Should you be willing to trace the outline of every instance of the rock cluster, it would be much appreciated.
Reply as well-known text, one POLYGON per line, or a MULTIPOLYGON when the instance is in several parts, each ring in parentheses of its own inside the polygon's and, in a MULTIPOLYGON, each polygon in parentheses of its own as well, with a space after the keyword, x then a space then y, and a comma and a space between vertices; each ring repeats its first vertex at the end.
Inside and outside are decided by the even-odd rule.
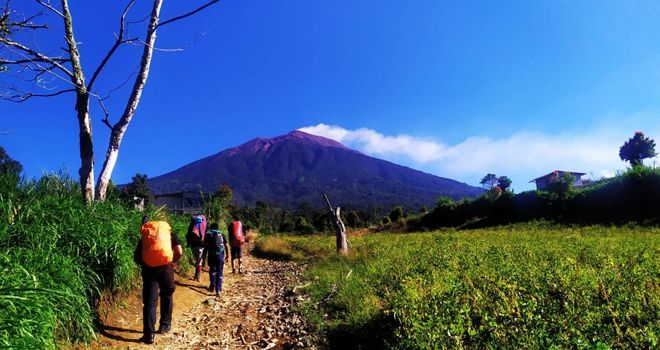
POLYGON ((320 342, 309 322, 297 310, 299 305, 307 300, 296 288, 291 287, 299 281, 302 269, 294 263, 264 260, 251 257, 245 263, 247 269, 244 275, 225 273, 225 281, 222 294, 218 297, 209 295, 183 315, 183 319, 177 321, 175 327, 177 331, 167 335, 168 341, 158 342, 177 348, 181 347, 196 349, 210 348, 233 349, 318 349, 320 342))

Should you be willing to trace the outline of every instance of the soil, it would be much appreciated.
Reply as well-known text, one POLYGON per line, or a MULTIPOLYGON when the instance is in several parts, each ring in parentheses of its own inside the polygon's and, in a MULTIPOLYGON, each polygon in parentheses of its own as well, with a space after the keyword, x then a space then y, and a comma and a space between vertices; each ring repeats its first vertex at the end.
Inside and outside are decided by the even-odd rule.
POLYGON ((308 322, 295 311, 295 305, 305 301, 305 296, 296 294, 297 290, 294 286, 298 283, 302 268, 291 262, 271 261, 248 255, 243 257, 243 274, 232 274, 230 265, 225 265, 223 290, 218 297, 208 291, 209 279, 207 271, 203 274, 202 281, 198 282, 179 275, 175 276, 177 286, 174 295, 172 332, 162 335, 156 334, 154 345, 141 344, 138 339, 142 336, 142 307, 139 287, 120 302, 114 302, 112 308, 100 309, 102 326, 97 341, 84 348, 89 349, 273 349, 318 349, 320 343, 308 322))

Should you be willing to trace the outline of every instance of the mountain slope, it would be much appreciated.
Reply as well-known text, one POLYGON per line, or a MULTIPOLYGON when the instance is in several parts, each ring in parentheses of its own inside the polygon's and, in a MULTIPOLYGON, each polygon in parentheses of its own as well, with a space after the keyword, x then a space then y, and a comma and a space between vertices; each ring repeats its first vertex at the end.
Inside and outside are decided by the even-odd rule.
POLYGON ((425 205, 431 207, 438 196, 445 195, 455 199, 479 195, 483 190, 456 181, 431 175, 386 161, 367 156, 332 140, 298 131, 294 131, 288 134, 268 139, 257 138, 241 145, 191 163, 169 173, 150 179, 149 184, 154 194, 184 191, 195 191, 214 192, 221 184, 228 184, 234 191, 235 202, 239 205, 253 205, 256 199, 292 208, 307 201, 318 208, 324 204, 321 193, 326 192, 337 205, 367 209, 380 207, 387 209, 399 204, 411 209, 425 205))

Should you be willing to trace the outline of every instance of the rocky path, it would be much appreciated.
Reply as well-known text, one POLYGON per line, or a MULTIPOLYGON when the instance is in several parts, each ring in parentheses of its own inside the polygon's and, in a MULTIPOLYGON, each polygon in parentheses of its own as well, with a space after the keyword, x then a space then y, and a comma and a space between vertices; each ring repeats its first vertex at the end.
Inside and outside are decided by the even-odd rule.
POLYGON ((141 337, 141 304, 138 290, 123 303, 101 317, 104 325, 99 337, 99 341, 91 345, 91 349, 145 349, 149 348, 162 349, 316 349, 318 342, 305 319, 293 311, 294 306, 304 300, 304 296, 298 295, 292 286, 297 285, 302 269, 293 263, 272 261, 246 256, 244 260, 245 274, 231 274, 231 268, 225 268, 223 291, 219 297, 212 296, 206 289, 208 282, 208 273, 200 283, 177 275, 177 288, 174 295, 173 328, 169 334, 156 336, 155 343, 149 346, 136 341, 141 337))

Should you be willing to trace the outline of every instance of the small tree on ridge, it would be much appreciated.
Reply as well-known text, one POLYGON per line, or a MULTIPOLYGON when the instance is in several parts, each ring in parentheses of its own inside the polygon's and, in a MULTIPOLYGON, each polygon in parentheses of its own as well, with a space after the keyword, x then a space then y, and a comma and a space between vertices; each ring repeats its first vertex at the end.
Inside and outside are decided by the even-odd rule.
POLYGON ((498 181, 498 179, 496 175, 491 173, 489 173, 483 177, 480 182, 480 183, 485 189, 489 189, 493 187, 498 181))
POLYGON ((497 179, 497 187, 498 187, 503 191, 507 191, 510 187, 512 183, 512 180, 506 176, 502 176, 498 178, 497 179))
POLYGON ((619 153, 621 160, 630 162, 631 166, 643 165, 643 159, 655 157, 657 154, 655 150, 655 142, 640 131, 636 131, 634 136, 624 143, 621 147, 619 153))

